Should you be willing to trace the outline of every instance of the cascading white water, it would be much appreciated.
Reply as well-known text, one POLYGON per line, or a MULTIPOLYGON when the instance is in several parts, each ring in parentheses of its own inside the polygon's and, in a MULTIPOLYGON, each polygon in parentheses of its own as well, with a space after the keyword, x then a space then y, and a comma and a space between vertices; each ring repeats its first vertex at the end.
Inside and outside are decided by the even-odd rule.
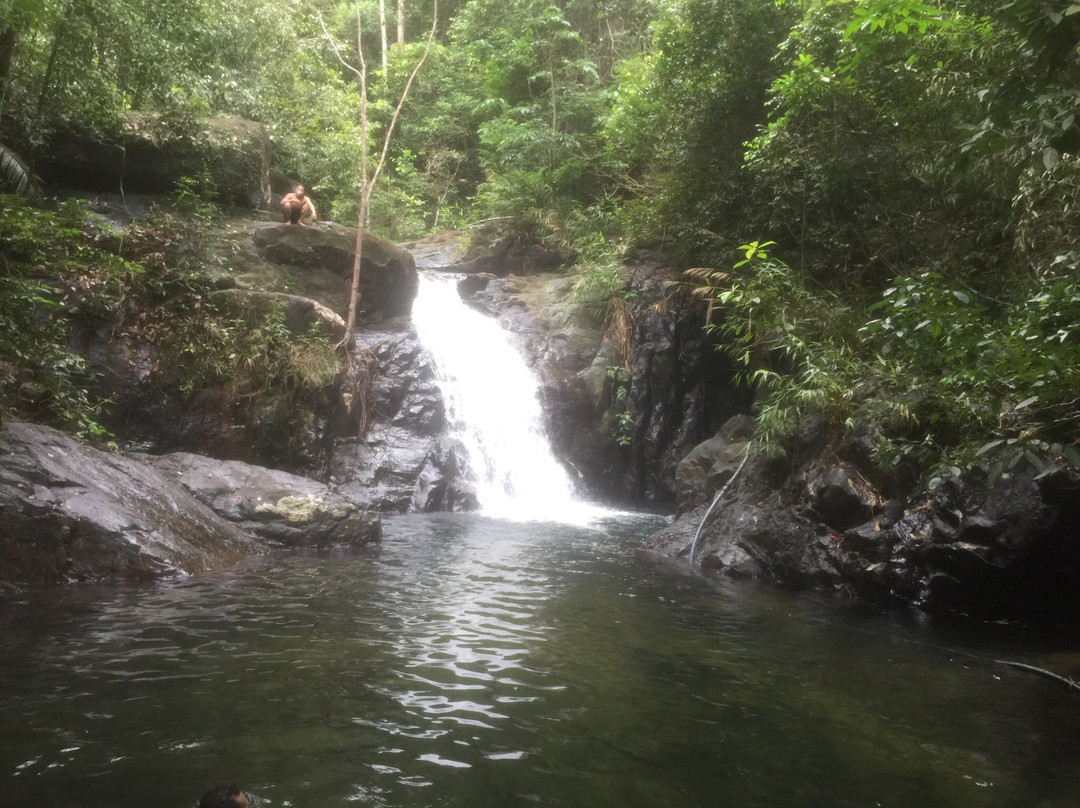
POLYGON ((549 440, 543 428, 537 381, 509 339, 509 334, 494 320, 466 306, 455 288, 459 276, 422 273, 419 292, 413 308, 413 320, 420 338, 436 361, 450 429, 466 447, 471 475, 475 482, 482 512, 504 518, 580 521, 596 510, 577 500, 571 478, 551 453, 549 440))

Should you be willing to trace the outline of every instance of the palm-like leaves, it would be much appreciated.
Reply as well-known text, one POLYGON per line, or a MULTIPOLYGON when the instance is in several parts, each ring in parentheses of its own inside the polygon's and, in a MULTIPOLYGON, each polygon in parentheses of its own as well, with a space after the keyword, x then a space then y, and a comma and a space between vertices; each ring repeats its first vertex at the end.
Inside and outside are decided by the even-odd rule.
POLYGON ((38 181, 33 172, 21 156, 0 142, 0 187, 7 187, 19 194, 34 199, 42 194, 38 181))

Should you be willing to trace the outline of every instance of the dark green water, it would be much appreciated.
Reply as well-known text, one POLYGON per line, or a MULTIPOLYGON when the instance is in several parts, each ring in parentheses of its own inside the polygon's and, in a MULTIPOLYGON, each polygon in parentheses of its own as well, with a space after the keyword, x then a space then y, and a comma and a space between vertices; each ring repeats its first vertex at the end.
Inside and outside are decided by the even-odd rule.
POLYGON ((383 546, 357 556, 297 557, 258 562, 232 573, 146 587, 69 589, 58 595, 7 596, 0 607, 0 806, 144 806, 188 808, 212 785, 235 782, 253 795, 256 805, 331 808, 338 806, 683 806, 780 807, 1075 806, 1080 804, 1080 699, 1051 682, 993 664, 994 656, 1041 662, 1047 643, 1005 633, 961 637, 843 610, 835 603, 703 580, 678 567, 636 559, 630 548, 655 522, 632 517, 591 529, 445 515, 388 519, 383 546))

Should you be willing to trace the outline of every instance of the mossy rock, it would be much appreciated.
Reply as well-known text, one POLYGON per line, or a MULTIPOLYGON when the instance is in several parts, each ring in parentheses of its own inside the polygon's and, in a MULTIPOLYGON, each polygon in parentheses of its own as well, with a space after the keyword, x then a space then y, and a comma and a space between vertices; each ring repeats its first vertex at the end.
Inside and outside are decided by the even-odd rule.
POLYGON ((232 117, 218 117, 174 122, 159 115, 141 113, 129 115, 115 133, 104 133, 72 128, 55 132, 34 155, 38 173, 47 185, 101 192, 119 192, 167 195, 173 193, 180 178, 209 175, 216 189, 218 202, 252 208, 266 207, 270 198, 269 175, 271 142, 263 124, 232 117))

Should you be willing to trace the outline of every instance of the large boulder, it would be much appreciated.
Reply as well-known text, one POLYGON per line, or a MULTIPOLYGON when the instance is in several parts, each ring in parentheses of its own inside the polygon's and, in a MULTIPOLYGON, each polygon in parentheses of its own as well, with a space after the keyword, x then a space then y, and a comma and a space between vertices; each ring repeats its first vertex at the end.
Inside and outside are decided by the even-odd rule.
POLYGON ((695 446, 718 429, 730 417, 748 410, 749 398, 732 383, 735 367, 704 328, 704 311, 688 294, 684 283, 656 258, 644 257, 635 270, 638 296, 634 303, 633 346, 630 358, 629 386, 625 406, 633 421, 633 431, 616 467, 622 478, 611 481, 619 495, 654 505, 669 505, 677 500, 674 479, 678 462, 695 446))
POLYGON ((193 573, 228 566, 262 547, 248 534, 222 518, 153 468, 120 455, 95 450, 50 428, 24 423, 9 423, 0 432, 0 580, 9 583, 52 583, 94 580, 136 580, 193 573))
POLYGON ((358 547, 380 539, 381 520, 311 479, 237 462, 224 462, 186 453, 136 459, 94 449, 48 427, 16 422, 0 429, 0 453, 5 459, 0 471, 0 583, 54 583, 99 580, 139 580, 190 574, 230 566, 247 556, 282 547, 358 547))
POLYGON ((139 193, 166 195, 173 193, 180 179, 208 174, 213 180, 218 199, 226 203, 251 208, 265 207, 270 200, 269 171, 272 144, 263 124, 232 117, 216 117, 187 122, 174 122, 160 116, 140 113, 127 116, 117 132, 111 135, 76 129, 59 130, 51 134, 47 142, 33 151, 36 170, 48 185, 65 188, 77 188, 89 191, 139 193))
POLYGON ((749 440, 753 437, 754 421, 750 416, 740 415, 729 419, 713 437, 697 445, 677 464, 675 476, 677 500, 677 513, 682 514, 708 500, 708 492, 720 489, 732 479, 740 466, 749 440))
POLYGON ((221 516, 248 532, 290 546, 345 546, 358 547, 379 540, 381 533, 381 522, 378 515, 363 511, 351 502, 330 491, 326 485, 310 479, 237 461, 220 461, 188 453, 174 453, 146 459, 151 465, 221 516))
POLYGON ((468 233, 446 233, 406 245, 411 252, 418 255, 431 268, 445 269, 464 274, 487 273, 498 276, 505 276, 509 274, 528 275, 551 272, 570 266, 576 261, 576 255, 568 251, 548 249, 534 239, 501 232, 497 222, 491 222, 488 227, 473 229, 468 233), (446 242, 454 242, 447 249, 446 242))
MULTIPOLYGON (((302 276, 295 278, 303 295, 319 300, 343 316, 348 310, 357 231, 336 224, 320 223, 313 226, 266 224, 256 228, 253 238, 258 255, 265 261, 299 269, 302 276)), ((359 324, 376 323, 388 318, 410 314, 420 284, 412 255, 365 230, 363 237, 361 271, 359 324)))

